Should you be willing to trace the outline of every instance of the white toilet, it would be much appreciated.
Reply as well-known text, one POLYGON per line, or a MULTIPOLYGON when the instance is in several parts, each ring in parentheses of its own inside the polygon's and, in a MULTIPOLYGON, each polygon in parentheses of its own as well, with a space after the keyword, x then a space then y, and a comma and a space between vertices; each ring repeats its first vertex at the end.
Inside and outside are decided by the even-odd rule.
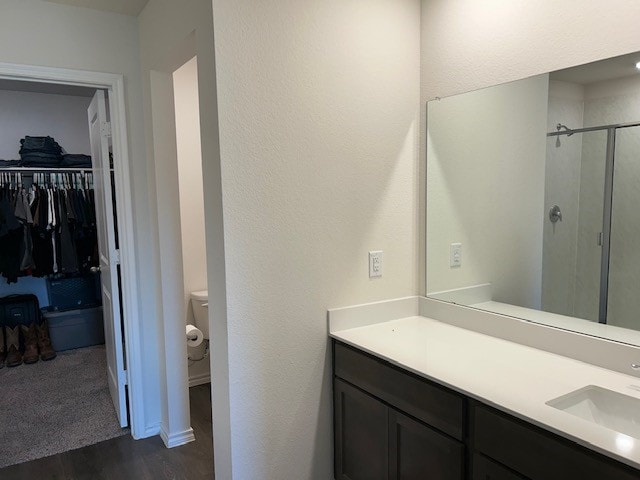
POLYGON ((191 302, 195 320, 195 326, 202 331, 205 339, 209 339, 208 303, 208 291, 203 291, 191 292, 191 302))

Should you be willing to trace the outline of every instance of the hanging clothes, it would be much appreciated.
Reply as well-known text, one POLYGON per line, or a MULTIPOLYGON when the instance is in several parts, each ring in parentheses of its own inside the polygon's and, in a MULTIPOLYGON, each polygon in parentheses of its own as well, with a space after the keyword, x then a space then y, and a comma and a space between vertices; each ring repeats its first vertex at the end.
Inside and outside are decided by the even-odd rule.
POLYGON ((0 189, 0 273, 6 278, 8 283, 16 282, 20 272, 20 264, 21 262, 20 251, 23 235, 22 225, 15 215, 15 192, 8 186, 2 186, 0 189))
MULTIPOLYGON (((16 282, 18 277, 30 275, 41 277, 56 274, 67 274, 86 273, 98 265, 97 231, 95 221, 94 191, 87 183, 74 178, 73 187, 70 183, 68 176, 59 175, 56 180, 48 182, 43 181, 44 175, 34 174, 34 184, 27 189, 16 180, 0 184, 0 274, 5 277, 8 283, 16 282)), ((3 172, 3 179, 7 178, 3 172)))
POLYGON ((68 201, 66 199, 67 195, 66 190, 60 190, 56 192, 57 207, 60 217, 59 233, 60 247, 60 255, 61 261, 59 269, 61 273, 75 273, 79 271, 78 264, 78 255, 73 241, 71 229, 76 226, 70 224, 69 213, 66 206, 68 201))

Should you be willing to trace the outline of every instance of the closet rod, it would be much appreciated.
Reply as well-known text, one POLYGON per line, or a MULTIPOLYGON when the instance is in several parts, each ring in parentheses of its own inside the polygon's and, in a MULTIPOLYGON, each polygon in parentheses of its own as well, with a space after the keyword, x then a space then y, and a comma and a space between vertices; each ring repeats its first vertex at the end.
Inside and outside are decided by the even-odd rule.
MULTIPOLYGON (((86 167, 82 168, 74 167, 47 168, 31 167, 0 167, 0 172, 49 172, 53 173, 60 172, 85 172, 83 171, 92 172, 94 169, 91 167, 86 167)), ((113 171, 113 168, 108 170, 113 171)))

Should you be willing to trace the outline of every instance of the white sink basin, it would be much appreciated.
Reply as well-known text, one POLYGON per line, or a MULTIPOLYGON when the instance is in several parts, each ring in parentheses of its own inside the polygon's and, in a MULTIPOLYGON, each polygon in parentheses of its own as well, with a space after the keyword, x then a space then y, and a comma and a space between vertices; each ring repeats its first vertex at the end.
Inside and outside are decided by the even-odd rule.
POLYGON ((545 404, 560 410, 618 432, 640 439, 640 399, 596 386, 590 385, 549 401, 545 404))

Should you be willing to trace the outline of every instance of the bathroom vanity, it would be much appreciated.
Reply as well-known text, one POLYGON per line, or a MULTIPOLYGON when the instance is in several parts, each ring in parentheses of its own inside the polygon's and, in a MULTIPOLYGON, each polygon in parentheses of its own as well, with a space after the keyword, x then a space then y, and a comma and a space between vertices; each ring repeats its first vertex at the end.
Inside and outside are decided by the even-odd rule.
MULTIPOLYGON (((331 326, 334 377, 335 479, 376 479, 569 480, 640 479, 640 439, 579 417, 584 413, 565 411, 569 404, 579 404, 591 390, 583 388, 593 384, 614 395, 621 394, 632 403, 640 402, 640 379, 536 349, 464 329, 419 315, 367 324, 331 326)), ((607 398, 595 407, 607 409, 607 398)))
POLYGON ((335 475, 338 480, 415 479, 442 480, 640 480, 640 269, 637 245, 640 234, 638 215, 640 164, 640 52, 430 101, 427 105, 425 273, 426 295, 329 311, 329 331, 332 338, 335 430, 335 475))

